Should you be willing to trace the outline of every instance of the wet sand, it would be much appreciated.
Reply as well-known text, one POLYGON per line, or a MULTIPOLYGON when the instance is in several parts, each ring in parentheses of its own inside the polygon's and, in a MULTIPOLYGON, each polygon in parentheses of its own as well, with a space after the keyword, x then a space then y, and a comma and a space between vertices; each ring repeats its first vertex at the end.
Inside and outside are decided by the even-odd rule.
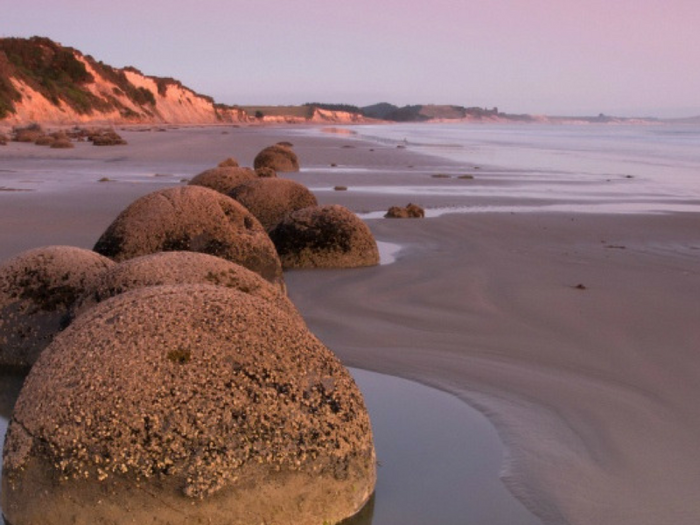
MULTIPOLYGON (((393 264, 358 270, 295 271, 285 274, 290 294, 312 329, 347 365, 417 380, 452 393, 482 410, 494 422, 507 449, 502 474, 505 484, 545 523, 619 525, 695 524, 700 522, 700 461, 696 460, 700 431, 700 416, 695 403, 700 394, 700 302, 700 214, 692 213, 641 215, 559 213, 453 213, 422 220, 367 219, 378 240, 402 246, 393 264)), ((474 169, 386 144, 365 143, 350 136, 315 137, 286 128, 212 128, 124 134, 131 145, 106 151, 85 144, 67 152, 14 144, 0 149, 0 170, 0 186, 33 190, 0 193, 0 259, 4 259, 33 246, 66 243, 89 248, 120 210, 137 196, 192 175, 233 154, 246 166, 261 147, 280 140, 292 140, 305 170, 290 177, 313 187, 347 186, 349 191, 318 191, 320 202, 344 204, 357 212, 371 212, 406 203, 402 195, 352 191, 353 186, 454 186, 461 191, 416 195, 413 201, 427 207, 499 206, 498 198, 470 197, 463 185, 509 184, 488 170, 480 170, 475 180, 455 178, 474 169), (74 174, 65 181, 30 182, 50 178, 45 171, 67 172, 74 174), (98 184, 104 169, 115 182, 98 184), (449 173, 451 178, 433 178, 436 173, 449 173)))

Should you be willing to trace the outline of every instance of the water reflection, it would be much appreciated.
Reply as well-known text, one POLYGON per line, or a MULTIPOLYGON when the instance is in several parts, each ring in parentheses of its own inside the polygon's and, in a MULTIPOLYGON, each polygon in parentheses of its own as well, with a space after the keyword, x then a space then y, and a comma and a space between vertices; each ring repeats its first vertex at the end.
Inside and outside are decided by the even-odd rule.
POLYGON ((364 396, 371 417, 379 466, 375 497, 368 509, 347 522, 352 525, 423 525, 433 523, 444 525, 533 525, 541 523, 511 495, 499 479, 503 450, 498 435, 489 421, 480 413, 453 396, 411 381, 355 369, 350 369, 364 396))

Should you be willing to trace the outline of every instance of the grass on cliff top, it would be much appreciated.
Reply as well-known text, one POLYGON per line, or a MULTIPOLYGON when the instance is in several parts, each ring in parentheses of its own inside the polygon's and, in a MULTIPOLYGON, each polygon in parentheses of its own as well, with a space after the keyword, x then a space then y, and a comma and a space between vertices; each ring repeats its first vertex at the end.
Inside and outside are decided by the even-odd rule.
MULTIPOLYGON (((56 106, 66 104, 80 114, 89 114, 94 111, 125 110, 115 97, 101 98, 90 92, 85 85, 95 81, 93 76, 76 56, 78 52, 72 48, 62 46, 47 38, 39 37, 26 38, 0 38, 0 120, 15 112, 14 103, 21 100, 21 94, 15 90, 9 79, 13 77, 21 80, 40 93, 56 106)), ((123 71, 112 68, 87 56, 86 59, 99 75, 114 83, 129 98, 139 106, 155 105, 155 95, 147 89, 133 86, 126 78, 123 71)))
POLYGON ((261 117, 265 116, 278 117, 310 118, 313 114, 313 108, 306 106, 240 106, 244 111, 250 115, 261 117))

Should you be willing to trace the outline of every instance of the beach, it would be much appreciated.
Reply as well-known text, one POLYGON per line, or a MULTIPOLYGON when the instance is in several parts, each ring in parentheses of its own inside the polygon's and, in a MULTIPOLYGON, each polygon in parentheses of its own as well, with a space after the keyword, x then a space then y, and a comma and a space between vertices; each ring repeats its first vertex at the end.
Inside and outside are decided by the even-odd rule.
POLYGON ((523 209, 542 200, 541 196, 490 193, 474 198, 487 187, 507 188, 519 174, 433 155, 397 141, 370 141, 353 134, 317 132, 285 127, 223 127, 120 131, 130 144, 101 149, 84 143, 66 152, 13 142, 0 149, 0 261, 37 245, 64 244, 90 248, 119 212, 136 197, 169 185, 176 185, 231 155, 247 166, 262 147, 284 139, 292 142, 302 164, 302 172, 288 176, 313 188, 321 204, 339 203, 364 216, 377 240, 400 246, 393 263, 362 269, 285 272, 289 294, 313 332, 349 366, 413 380, 450 393, 482 411, 495 426, 506 450, 500 475, 511 492, 545 524, 598 525, 688 525, 700 523, 700 462, 697 458, 700 424, 696 401, 700 394, 700 233, 700 212, 694 210, 692 197, 683 196, 684 211, 624 213, 523 209), (378 219, 378 211, 410 202, 445 211, 423 220, 378 219), (397 189, 371 191, 371 187, 397 189))

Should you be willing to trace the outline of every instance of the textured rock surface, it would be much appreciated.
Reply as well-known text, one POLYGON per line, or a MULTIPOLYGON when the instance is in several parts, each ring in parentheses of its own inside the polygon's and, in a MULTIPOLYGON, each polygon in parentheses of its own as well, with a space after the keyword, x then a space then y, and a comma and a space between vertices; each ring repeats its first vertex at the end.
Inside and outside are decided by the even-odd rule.
POLYGON ((379 254, 376 242, 367 225, 347 208, 337 205, 329 205, 320 207, 310 207, 291 213, 270 232, 270 236, 275 244, 284 268, 345 268, 375 265, 379 263, 379 254))
POLYGON ((224 194, 227 194, 237 186, 247 181, 252 180, 257 178, 257 174, 251 168, 246 168, 227 166, 209 169, 203 172, 191 179, 188 184, 202 186, 212 189, 224 194))
POLYGON ((248 209, 259 220, 263 226, 268 231, 275 226, 290 212, 317 205, 316 196, 305 186, 292 180, 279 178, 262 178, 245 183, 237 187, 228 194, 248 209))
POLYGON ((67 246, 49 246, 26 251, 0 265, 0 366, 24 368, 31 367, 41 352, 61 329, 70 306, 101 273, 115 265, 112 261, 89 250, 67 246))
POLYGON ((277 172, 294 172, 299 171, 299 162, 297 156, 292 149, 288 146, 277 144, 264 149, 254 158, 254 167, 256 170, 263 167, 267 167, 271 168, 277 172))
POLYGON ((77 301, 71 311, 72 318, 79 315, 104 300, 131 290, 149 286, 187 284, 207 284, 228 287, 267 300, 292 315, 299 315, 296 308, 279 287, 274 285, 257 274, 236 263, 204 253, 178 251, 174 252, 160 252, 131 259, 116 265, 102 273, 77 301))
POLYGON ((218 163, 218 167, 239 167, 239 163, 234 157, 230 157, 218 163))
POLYGON ((277 174, 275 170, 269 167, 264 166, 256 169, 255 170, 256 173, 259 178, 273 178, 277 177, 277 174))
POLYGON ((406 207, 393 206, 389 208, 386 214, 385 213, 385 218, 422 218, 425 216, 425 212, 423 208, 413 203, 409 203, 406 207))
POLYGON ((371 495, 375 481, 375 459, 369 420, 360 392, 346 369, 301 323, 264 300, 222 287, 198 285, 143 288, 108 299, 80 317, 47 348, 32 370, 19 397, 5 443, 2 482, 2 509, 12 525, 80 523, 219 524, 308 524, 335 523, 359 510, 371 495))
POLYGON ((283 286, 280 262, 273 245, 264 229, 253 215, 236 201, 213 190, 199 186, 186 186, 157 191, 138 199, 123 211, 99 239, 93 250, 117 261, 161 251, 191 251, 207 253, 233 261, 261 275, 266 279, 283 286))

